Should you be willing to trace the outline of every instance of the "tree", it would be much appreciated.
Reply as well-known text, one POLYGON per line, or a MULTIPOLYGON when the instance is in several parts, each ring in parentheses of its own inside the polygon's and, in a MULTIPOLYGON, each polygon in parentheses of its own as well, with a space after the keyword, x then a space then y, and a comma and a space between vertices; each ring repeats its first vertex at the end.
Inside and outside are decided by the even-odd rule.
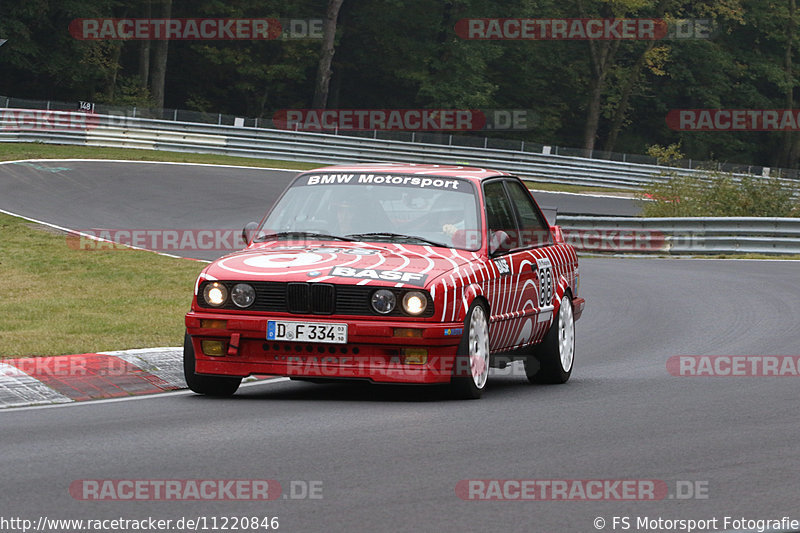
MULTIPOLYGON (((150 87, 153 100, 157 108, 164 108, 168 56, 169 44, 169 40, 163 39, 155 42, 153 46, 153 60, 150 77, 150 87)), ((172 0, 160 0, 161 4, 160 18, 169 19, 172 13, 172 0)))
POLYGON ((316 79, 314 96, 312 106, 315 108, 326 108, 327 104, 331 75, 331 64, 335 51, 335 42, 337 22, 340 9, 344 0, 328 0, 328 4, 327 9, 323 32, 323 37, 316 79))

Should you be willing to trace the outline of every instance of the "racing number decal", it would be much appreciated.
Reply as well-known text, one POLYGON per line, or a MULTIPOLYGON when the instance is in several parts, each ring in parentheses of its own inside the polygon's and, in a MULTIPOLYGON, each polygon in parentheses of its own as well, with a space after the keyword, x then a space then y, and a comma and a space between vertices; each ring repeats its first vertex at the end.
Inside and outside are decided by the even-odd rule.
POLYGON ((553 297, 553 281, 552 266, 548 258, 537 259, 537 283, 539 294, 539 307, 541 308, 549 305, 553 297))

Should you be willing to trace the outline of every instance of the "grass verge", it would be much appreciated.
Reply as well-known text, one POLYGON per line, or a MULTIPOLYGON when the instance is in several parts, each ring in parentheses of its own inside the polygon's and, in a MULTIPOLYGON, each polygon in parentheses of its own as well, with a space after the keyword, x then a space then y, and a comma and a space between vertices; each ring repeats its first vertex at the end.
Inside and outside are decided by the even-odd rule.
POLYGON ((29 356, 75 354, 112 350, 181 345, 184 331, 183 316, 188 311, 195 278, 205 264, 189 260, 171 258, 144 251, 128 250, 76 250, 69 247, 65 236, 18 218, 0 214, 0 269, 3 273, 3 311, 0 315, 0 358, 29 356))
POLYGON ((598 187, 582 186, 541 182, 534 182, 526 181, 525 183, 529 189, 536 190, 558 192, 568 192, 572 193, 620 195, 635 198, 636 192, 629 189, 621 189, 598 187))

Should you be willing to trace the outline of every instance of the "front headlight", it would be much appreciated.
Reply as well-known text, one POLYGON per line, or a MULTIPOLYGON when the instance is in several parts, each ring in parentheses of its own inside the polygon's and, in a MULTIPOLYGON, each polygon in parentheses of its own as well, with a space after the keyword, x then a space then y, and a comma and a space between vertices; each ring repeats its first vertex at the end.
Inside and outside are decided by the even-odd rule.
POLYGON ((371 305, 375 311, 381 314, 389 314, 396 308, 396 297, 392 291, 385 289, 381 289, 374 292, 371 301, 371 305))
POLYGON ((222 284, 218 282, 214 282, 206 285, 203 292, 203 298, 207 304, 213 307, 220 307, 224 305, 227 300, 228 294, 227 288, 222 284))
POLYGON ((410 315, 417 316, 423 313, 427 306, 427 299, 424 293, 417 291, 411 291, 404 294, 402 302, 404 311, 410 315))
POLYGON ((250 284, 240 283, 233 286, 231 293, 231 299, 235 305, 241 308, 245 308, 250 306, 254 303, 256 296, 255 290, 250 284))

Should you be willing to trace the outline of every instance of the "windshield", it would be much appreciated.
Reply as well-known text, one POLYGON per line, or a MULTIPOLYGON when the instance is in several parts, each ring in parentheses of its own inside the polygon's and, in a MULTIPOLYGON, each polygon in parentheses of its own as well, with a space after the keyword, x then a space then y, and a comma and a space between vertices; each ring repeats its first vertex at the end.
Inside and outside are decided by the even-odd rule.
POLYGON ((423 176, 360 174, 344 174, 338 175, 316 174, 303 176, 295 182, 274 207, 260 228, 255 240, 262 241, 271 238, 351 238, 362 241, 378 241, 436 245, 475 251, 481 248, 480 221, 474 187, 469 181, 461 179, 423 176))

